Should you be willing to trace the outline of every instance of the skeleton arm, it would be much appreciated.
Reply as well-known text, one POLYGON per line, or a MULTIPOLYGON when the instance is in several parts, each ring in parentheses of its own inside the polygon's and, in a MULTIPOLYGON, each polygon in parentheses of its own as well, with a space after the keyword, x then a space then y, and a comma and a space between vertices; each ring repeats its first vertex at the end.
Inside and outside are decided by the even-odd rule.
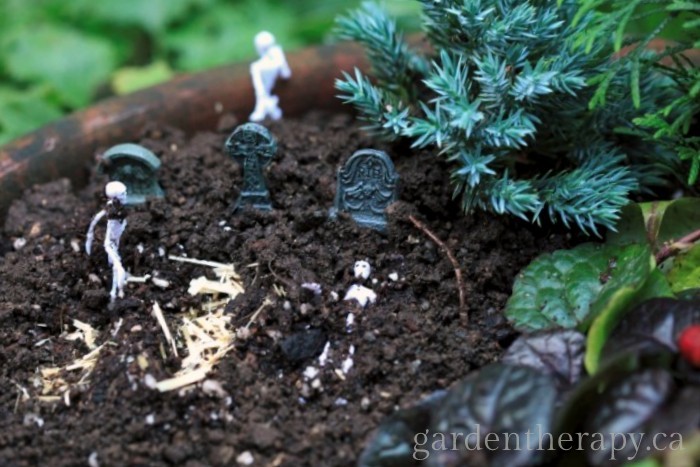
POLYGON ((289 79, 291 76, 291 70, 289 66, 283 51, 281 47, 277 47, 277 58, 279 65, 279 70, 280 76, 284 79, 289 79))
POLYGON ((94 230, 97 224, 106 214, 106 210, 102 210, 96 214, 92 220, 89 226, 86 242, 85 246, 86 252, 89 256, 91 253, 91 249, 94 238, 94 230))

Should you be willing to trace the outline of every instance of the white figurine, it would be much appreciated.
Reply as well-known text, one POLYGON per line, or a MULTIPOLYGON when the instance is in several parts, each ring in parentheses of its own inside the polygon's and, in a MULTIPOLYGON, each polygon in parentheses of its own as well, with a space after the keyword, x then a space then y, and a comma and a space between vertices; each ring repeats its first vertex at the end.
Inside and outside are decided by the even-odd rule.
POLYGON ((353 270, 354 272, 354 277, 357 278, 367 279, 371 273, 371 267, 368 261, 361 260, 355 262, 353 270))
POLYGON ((256 99, 256 106, 250 117, 250 121, 259 122, 263 120, 268 116, 274 120, 282 118, 282 112, 278 105, 279 100, 278 96, 272 94, 272 90, 278 77, 286 79, 291 78, 291 72, 281 47, 277 45, 273 35, 265 30, 255 35, 254 44, 260 58, 251 64, 250 68, 256 99))
POLYGON ((113 270, 112 287, 110 295, 112 301, 116 298, 117 294, 122 299, 124 295, 123 288, 126 282, 127 275, 122 263, 118 250, 120 239, 127 225, 126 214, 124 207, 126 199, 127 191, 126 187, 123 183, 116 181, 108 183, 105 187, 105 193, 108 199, 106 207, 95 215, 91 222, 88 230, 85 248, 88 255, 90 255, 94 238, 94 229, 98 222, 106 215, 107 217, 107 225, 104 243, 104 247, 113 270))

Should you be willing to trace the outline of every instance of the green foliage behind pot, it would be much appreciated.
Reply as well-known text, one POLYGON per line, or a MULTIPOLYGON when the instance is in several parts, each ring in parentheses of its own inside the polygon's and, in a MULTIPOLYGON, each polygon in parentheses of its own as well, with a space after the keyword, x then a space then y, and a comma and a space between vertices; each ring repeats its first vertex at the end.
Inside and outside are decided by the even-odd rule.
POLYGON ((632 129, 634 119, 661 109, 678 96, 668 79, 653 70, 648 61, 620 66, 613 61, 615 46, 612 34, 591 39, 586 34, 595 18, 590 12, 578 16, 577 1, 535 0, 420 0, 424 19, 423 26, 432 47, 432 61, 407 46, 392 19, 376 5, 369 4, 337 21, 339 37, 364 43, 373 66, 374 82, 358 71, 337 82, 341 98, 357 107, 369 130, 387 139, 410 138, 415 147, 435 147, 454 164, 452 182, 466 212, 478 207, 537 221, 544 211, 553 220, 596 234, 598 225, 613 229, 621 207, 628 203, 631 194, 650 190, 681 170, 678 155, 654 142, 647 142, 640 135, 620 134, 619 129, 632 129), (616 73, 601 87, 594 81, 615 65, 616 73), (638 95, 632 95, 629 84, 631 80, 638 84, 638 95), (588 106, 591 100, 600 102, 594 110, 588 106))

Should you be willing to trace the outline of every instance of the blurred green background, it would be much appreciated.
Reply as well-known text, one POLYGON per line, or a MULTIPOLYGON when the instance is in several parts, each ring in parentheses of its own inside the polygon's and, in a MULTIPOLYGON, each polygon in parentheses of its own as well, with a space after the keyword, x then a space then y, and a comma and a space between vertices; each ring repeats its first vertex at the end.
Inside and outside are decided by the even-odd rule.
MULTIPOLYGON (((327 41, 335 16, 359 5, 359 0, 0 0, 0 145, 5 142, 105 96, 127 93, 168 79, 178 72, 196 71, 254 57, 253 36, 262 29, 273 32, 286 51, 327 41)), ((384 4, 404 28, 417 29, 419 24, 419 2, 412 0, 385 0, 384 4)), ((643 32, 658 23, 658 18, 650 17, 635 27, 643 32)))
MULTIPOLYGON (((252 37, 261 30, 271 31, 286 51, 328 41, 335 16, 360 4, 359 0, 57 0, 0 0, 0 145, 61 116, 106 96, 127 93, 168 79, 178 72, 196 71, 255 57, 252 37)), ((411 0, 387 0, 387 8, 407 26, 418 25, 419 2, 411 0)))

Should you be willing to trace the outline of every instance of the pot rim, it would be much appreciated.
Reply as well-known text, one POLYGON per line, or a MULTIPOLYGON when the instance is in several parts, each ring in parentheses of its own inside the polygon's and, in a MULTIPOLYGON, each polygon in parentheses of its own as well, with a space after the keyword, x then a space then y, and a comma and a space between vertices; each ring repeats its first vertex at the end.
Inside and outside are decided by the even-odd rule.
MULTIPOLYGON (((249 63, 236 63, 200 72, 180 75, 169 81, 126 95, 109 98, 43 126, 0 147, 0 221, 4 222, 5 216, 12 202, 31 186, 66 177, 77 187, 86 184, 90 164, 99 151, 118 143, 135 142, 145 124, 154 123, 178 127, 188 133, 215 128, 218 120, 225 113, 233 113, 240 122, 246 122, 254 106, 254 92, 249 73, 249 63)), ((368 63, 362 48, 352 43, 341 43, 333 45, 311 47, 287 54, 288 62, 292 70, 291 80, 278 82, 274 92, 280 97, 281 107, 287 116, 298 115, 311 109, 336 110, 343 108, 334 88, 335 80, 354 68, 367 69, 368 63)))

